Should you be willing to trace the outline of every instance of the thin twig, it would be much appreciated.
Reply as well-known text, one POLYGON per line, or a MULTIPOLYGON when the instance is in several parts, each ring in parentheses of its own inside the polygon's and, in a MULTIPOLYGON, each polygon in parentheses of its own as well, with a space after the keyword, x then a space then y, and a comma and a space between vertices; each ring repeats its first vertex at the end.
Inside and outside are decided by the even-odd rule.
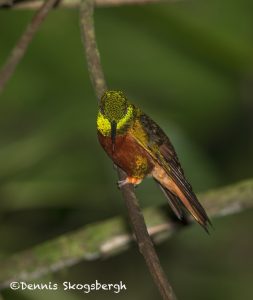
POLYGON ((43 2, 41 6, 34 16, 17 43, 12 51, 9 56, 6 62, 0 71, 0 95, 3 90, 7 82, 10 78, 14 72, 16 67, 21 60, 34 36, 37 31, 45 18, 51 9, 56 5, 59 0, 48 0, 43 2))
POLYGON ((13 0, 0 0, 0 7, 8 7, 13 5, 13 0))
MULTIPOLYGON (((121 217, 116 217, 97 223, 89 224, 84 227, 60 236, 29 249, 13 255, 0 261, 0 289, 7 288, 12 281, 27 281, 36 279, 51 272, 55 272, 84 260, 88 261, 111 257, 126 250, 132 245, 133 237, 130 233, 125 219, 121 217)), ((253 208, 253 179, 249 180, 198 195, 198 198, 205 207, 210 217, 223 217, 227 215, 235 214, 245 210, 253 208)), ((191 218, 190 223, 184 224, 169 216, 169 207, 167 204, 160 207, 151 207, 144 210, 144 215, 149 233, 155 243, 159 243, 170 237, 181 229, 186 228, 193 223, 191 218)), ((201 228, 198 232, 202 233, 201 228)))
MULTIPOLYGON (((122 193, 124 198, 130 219, 131 224, 136 237, 139 249, 145 260, 151 275, 163 299, 168 300, 172 300, 176 298, 171 287, 162 268, 150 237, 137 199, 135 195, 133 185, 129 184, 121 188, 122 193)), ((80 17, 82 34, 89 72, 94 89, 98 98, 100 98, 107 88, 100 60, 99 53, 96 43, 94 24, 93 18, 94 4, 93 0, 82 0, 80 8, 80 17)), ((118 168, 118 173, 120 181, 127 176, 123 171, 118 168)))
POLYGON ((108 89, 106 83, 100 60, 100 56, 97 45, 96 40, 94 25, 94 19, 93 15, 94 11, 94 2, 91 0, 82 0, 80 7, 80 18, 81 32, 82 32, 81 36, 83 43, 85 51, 85 56, 87 60, 88 68, 91 81, 98 100, 99 101, 104 92, 108 89))
MULTIPOLYGON (((125 5, 140 5, 156 3, 172 3, 180 1, 181 0, 95 0, 94 2, 96 7, 120 6, 125 5)), ((45 0, 26 0, 15 2, 13 2, 13 0, 0 0, 1 1, 4 1, 2 5, 5 4, 3 7, 5 8, 12 9, 23 9, 32 10, 36 9, 41 6, 44 1, 45 0)), ((62 8, 76 8, 80 6, 80 4, 81 0, 62 0, 57 7, 62 8)), ((0 6, 1 8, 1 3, 0 1, 0 6)))
MULTIPOLYGON (((157 286, 163 299, 171 300, 176 299, 176 297, 160 263, 158 256, 156 252, 152 241, 149 235, 146 224, 139 205, 138 200, 134 192, 134 187, 129 185, 127 188, 122 188, 122 192, 128 211, 129 216, 135 234, 139 249, 145 260, 153 280, 157 286)), ((122 171, 118 169, 119 179, 121 180, 125 179, 125 175, 122 171)))

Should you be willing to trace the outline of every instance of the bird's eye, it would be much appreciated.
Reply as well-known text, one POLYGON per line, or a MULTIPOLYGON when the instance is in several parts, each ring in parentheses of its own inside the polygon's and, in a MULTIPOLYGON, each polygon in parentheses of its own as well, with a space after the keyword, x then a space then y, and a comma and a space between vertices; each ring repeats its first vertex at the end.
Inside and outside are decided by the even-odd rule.
POLYGON ((104 113, 104 106, 102 106, 104 105, 100 106, 100 110, 103 115, 104 113))
POLYGON ((124 107, 124 113, 126 116, 128 108, 126 104, 124 107))

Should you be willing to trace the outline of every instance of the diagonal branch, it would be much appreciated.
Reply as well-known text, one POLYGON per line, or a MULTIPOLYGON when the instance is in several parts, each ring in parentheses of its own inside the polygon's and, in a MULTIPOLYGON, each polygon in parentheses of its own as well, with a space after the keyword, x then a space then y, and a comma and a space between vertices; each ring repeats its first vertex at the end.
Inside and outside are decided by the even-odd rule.
MULTIPOLYGON (((29 249, 11 256, 10 257, 0 261, 0 289, 7 288, 12 281, 17 281, 21 280, 26 281, 35 279, 51 272, 55 272, 69 266, 74 265, 83 260, 89 261, 103 258, 107 258, 128 249, 132 244, 133 236, 129 233, 127 224, 124 218, 120 217, 116 217, 104 221, 87 225, 82 228, 60 236, 29 249)), ((201 202, 205 206, 210 217, 222 217, 253 208, 253 179, 249 180, 198 195, 201 202)), ((175 219, 170 217, 168 213, 168 204, 161 207, 151 207, 144 210, 144 214, 149 233, 156 244, 170 237, 180 229, 188 227, 193 222, 184 225, 175 219)))
POLYGON ((7 82, 15 71, 16 67, 23 57, 27 49, 35 34, 46 17, 51 9, 56 5, 59 0, 48 0, 43 2, 39 9, 34 16, 31 22, 30 22, 17 43, 12 51, 9 56, 6 62, 0 71, 0 95, 3 90, 7 82))
POLYGON ((99 101, 104 92, 108 89, 106 83, 100 60, 100 56, 97 45, 96 40, 94 25, 94 16, 93 18, 94 10, 94 2, 91 0, 82 0, 80 7, 80 14, 81 36, 83 43, 85 51, 85 55, 87 60, 88 68, 89 73, 92 84, 98 100, 99 101))
MULTIPOLYGON (((150 237, 137 199, 135 195, 133 185, 129 184, 121 188, 122 194, 127 207, 130 220, 140 251, 144 258, 153 279, 161 295, 164 300, 172 300, 176 298, 171 287, 162 268, 150 237)), ((93 0, 82 0, 80 8, 80 18, 82 34, 89 72, 94 89, 98 98, 100 98, 107 88, 100 60, 99 53, 96 43, 94 24, 93 18, 94 6, 93 0)), ((126 175, 122 170, 118 169, 118 175, 120 180, 125 179, 126 175)))
MULTIPOLYGON (((120 6, 125 5, 141 5, 155 3, 172 3, 180 1, 178 0, 93 0, 96 7, 120 6)), ((39 8, 45 0, 28 0, 18 1, 16 2, 12 0, 0 0, 0 8, 2 7, 12 9, 26 9, 31 10, 39 8)), ((81 0, 62 0, 57 7, 62 8, 78 8, 80 5, 81 0)))

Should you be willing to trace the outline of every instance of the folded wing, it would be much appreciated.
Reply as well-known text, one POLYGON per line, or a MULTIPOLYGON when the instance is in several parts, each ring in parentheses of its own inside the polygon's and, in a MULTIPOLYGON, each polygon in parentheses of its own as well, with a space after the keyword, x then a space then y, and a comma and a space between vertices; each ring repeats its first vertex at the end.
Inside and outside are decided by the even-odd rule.
POLYGON ((156 162, 160 165, 176 186, 179 192, 177 194, 166 187, 159 182, 161 188, 168 199, 173 210, 179 219, 181 219, 183 215, 183 208, 193 215, 197 222, 207 230, 208 223, 211 224, 209 219, 204 209, 198 200, 189 183, 186 179, 174 148, 169 139, 160 127, 150 118, 146 114, 141 114, 138 119, 146 135, 146 141, 144 144, 143 139, 138 138, 139 134, 134 137, 140 145, 144 147, 156 162))

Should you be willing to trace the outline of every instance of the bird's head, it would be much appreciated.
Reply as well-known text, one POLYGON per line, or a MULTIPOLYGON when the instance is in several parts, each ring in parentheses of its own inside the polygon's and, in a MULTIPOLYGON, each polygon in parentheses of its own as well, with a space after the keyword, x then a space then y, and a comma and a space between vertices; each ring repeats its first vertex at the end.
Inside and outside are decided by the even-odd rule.
POLYGON ((129 102, 123 92, 119 91, 106 91, 102 97, 100 102, 99 109, 99 114, 97 122, 98 128, 105 135, 111 135, 113 150, 114 152, 116 134, 118 129, 123 128, 133 117, 133 106, 129 102))
POLYGON ((108 91, 106 92, 105 92, 101 99, 100 104, 100 110, 104 117, 111 123, 115 122, 116 124, 120 122, 120 120, 124 118, 127 113, 127 109, 129 105, 129 103, 126 97, 122 92, 118 91, 108 91))

